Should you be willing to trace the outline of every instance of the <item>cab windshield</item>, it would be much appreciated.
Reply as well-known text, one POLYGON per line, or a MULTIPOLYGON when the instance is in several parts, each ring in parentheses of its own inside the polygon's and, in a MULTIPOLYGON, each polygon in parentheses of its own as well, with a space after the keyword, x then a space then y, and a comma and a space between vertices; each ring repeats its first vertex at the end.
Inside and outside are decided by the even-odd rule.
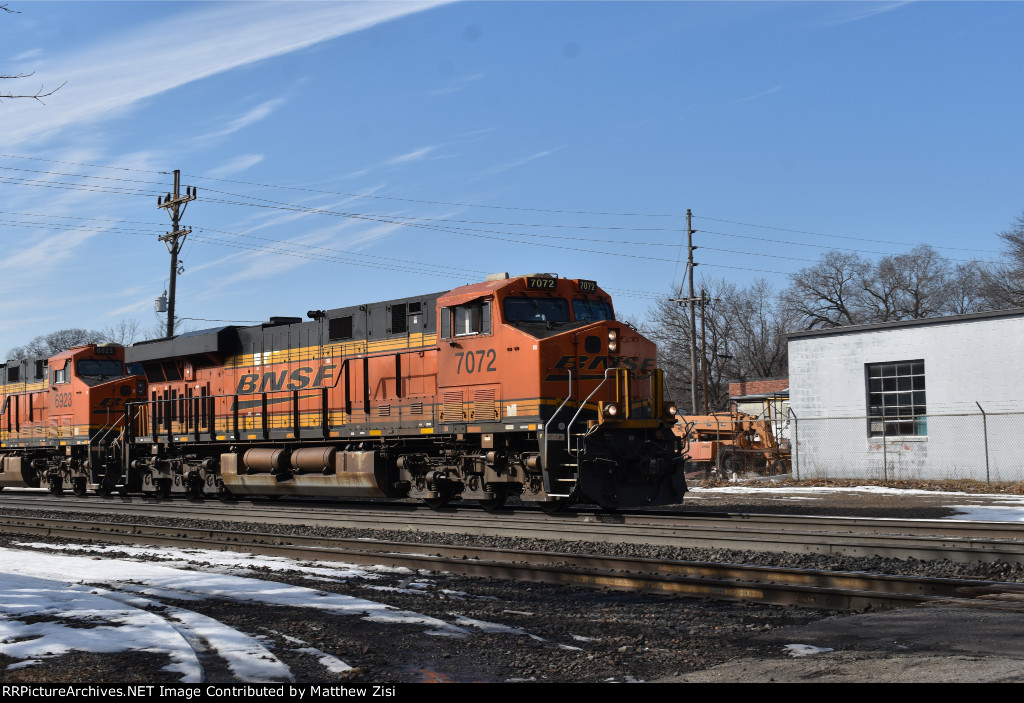
POLYGON ((93 359, 84 359, 77 362, 77 373, 79 377, 90 376, 119 376, 123 374, 123 362, 118 360, 108 359, 99 360, 93 359))
POLYGON ((505 322, 551 322, 560 323, 569 321, 569 310, 568 301, 561 298, 542 298, 523 297, 519 298, 505 298, 504 303, 505 322))
POLYGON ((615 320, 611 307, 607 302, 578 299, 572 301, 574 315, 576 320, 590 322, 608 320, 615 320))

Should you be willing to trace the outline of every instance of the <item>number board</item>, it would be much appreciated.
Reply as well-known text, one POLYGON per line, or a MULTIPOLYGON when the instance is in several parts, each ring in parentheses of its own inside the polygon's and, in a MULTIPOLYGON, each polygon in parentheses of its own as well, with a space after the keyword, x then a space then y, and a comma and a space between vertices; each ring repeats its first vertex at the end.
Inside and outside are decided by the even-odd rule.
POLYGON ((578 280, 578 290, 585 293, 596 292, 597 290, 597 285, 595 281, 580 279, 582 280, 578 280))
POLYGON ((557 280, 552 278, 528 278, 526 280, 528 289, 543 289, 552 290, 557 287, 557 280))

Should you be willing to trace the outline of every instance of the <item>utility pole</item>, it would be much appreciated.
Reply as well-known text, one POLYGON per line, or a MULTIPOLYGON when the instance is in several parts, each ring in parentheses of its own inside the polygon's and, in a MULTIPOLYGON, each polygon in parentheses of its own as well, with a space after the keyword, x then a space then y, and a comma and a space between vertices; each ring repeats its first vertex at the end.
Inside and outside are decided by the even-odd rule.
MULTIPOLYGON (((687 220, 687 237, 688 255, 687 266, 689 289, 689 296, 685 298, 670 299, 671 301, 686 304, 689 308, 689 327, 691 386, 691 413, 697 414, 697 394, 698 372, 696 357, 696 304, 702 299, 695 296, 694 283, 694 268, 697 264, 693 260, 693 252, 696 248, 692 242, 692 236, 697 231, 692 229, 692 212, 688 207, 686 216, 687 220)), ((680 297, 682 292, 682 282, 680 288, 680 297)))
POLYGON ((706 307, 706 303, 710 300, 702 287, 700 298, 701 314, 701 352, 702 386, 703 414, 707 416, 709 411, 708 402, 707 389, 708 385, 707 372, 707 352, 705 315, 706 307))
POLYGON ((173 197, 169 192, 164 199, 158 196, 158 208, 166 210, 172 222, 172 231, 160 237, 160 241, 164 242, 171 256, 166 334, 167 337, 172 337, 174 333, 175 304, 176 294, 176 279, 178 272, 178 256, 184 244, 185 239, 191 232, 191 228, 181 229, 179 224, 188 203, 196 199, 196 189, 192 187, 186 187, 186 195, 182 196, 180 192, 180 170, 174 170, 174 190, 173 197))

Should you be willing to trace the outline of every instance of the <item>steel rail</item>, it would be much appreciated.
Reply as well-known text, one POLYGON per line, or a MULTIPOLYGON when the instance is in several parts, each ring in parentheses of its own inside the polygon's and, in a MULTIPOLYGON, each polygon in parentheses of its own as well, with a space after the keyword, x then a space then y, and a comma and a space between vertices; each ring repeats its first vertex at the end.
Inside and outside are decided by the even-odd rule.
POLYGON ((1024 584, 912 577, 663 560, 407 543, 402 542, 329 538, 117 523, 84 523, 63 519, 7 516, 0 519, 0 527, 8 534, 40 535, 51 539, 70 539, 242 552, 298 559, 393 566, 474 576, 684 596, 844 610, 941 605, 1024 610, 1024 584))
POLYGON ((481 521, 478 512, 471 510, 426 511, 413 504, 367 504, 335 506, 318 502, 283 502, 193 503, 182 501, 160 502, 138 498, 81 499, 34 496, 10 500, 6 494, 0 500, 0 507, 142 515, 175 519, 211 519, 286 525, 298 523, 341 529, 387 530, 404 532, 453 533, 488 536, 640 544, 859 557, 882 556, 906 559, 946 559, 959 562, 991 562, 1024 563, 1024 526, 1010 523, 983 523, 953 520, 908 520, 777 515, 605 513, 589 511, 572 511, 550 517, 528 509, 502 511, 481 521))

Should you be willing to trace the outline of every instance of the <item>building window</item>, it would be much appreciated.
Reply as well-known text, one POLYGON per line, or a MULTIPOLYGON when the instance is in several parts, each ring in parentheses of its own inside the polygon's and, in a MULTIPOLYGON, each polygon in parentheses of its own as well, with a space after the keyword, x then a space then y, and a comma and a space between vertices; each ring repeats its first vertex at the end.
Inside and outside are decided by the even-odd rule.
POLYGON ((870 437, 883 436, 927 436, 927 427, 924 360, 914 360, 871 364, 866 365, 868 393, 868 432, 870 437))

